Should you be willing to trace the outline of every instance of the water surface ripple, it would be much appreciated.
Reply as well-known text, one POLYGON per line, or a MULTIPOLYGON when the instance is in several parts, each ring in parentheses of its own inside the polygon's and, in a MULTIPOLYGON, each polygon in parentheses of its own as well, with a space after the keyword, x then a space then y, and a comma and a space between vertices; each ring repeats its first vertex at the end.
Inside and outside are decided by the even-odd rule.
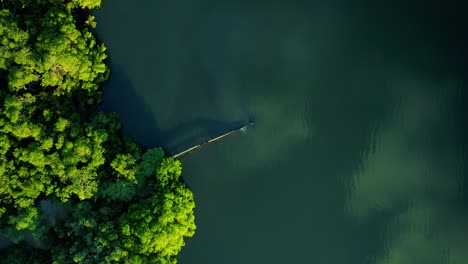
POLYGON ((468 113, 466 71, 468 35, 462 7, 448 3, 444 6, 430 1, 392 1, 391 5, 377 4, 373 1, 215 1, 211 0, 133 1, 104 1, 104 7, 96 13, 99 38, 108 45, 112 70, 110 82, 105 86, 103 110, 119 112, 126 133, 148 147, 162 145, 170 154, 216 135, 253 118, 256 126, 183 158, 184 178, 195 194, 197 230, 195 237, 188 240, 179 258, 179 263, 228 264, 270 263, 377 264, 468 264, 468 202, 466 169, 468 138, 466 119, 468 113))

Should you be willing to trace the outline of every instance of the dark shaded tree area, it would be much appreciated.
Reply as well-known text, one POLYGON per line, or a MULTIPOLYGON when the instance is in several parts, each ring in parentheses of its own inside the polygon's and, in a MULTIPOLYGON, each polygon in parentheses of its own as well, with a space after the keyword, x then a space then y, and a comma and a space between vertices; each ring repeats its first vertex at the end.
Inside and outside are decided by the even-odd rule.
POLYGON ((120 134, 120 123, 116 114, 108 114, 96 111, 101 99, 100 83, 108 78, 109 69, 105 63, 105 46, 98 43, 88 28, 95 26, 94 16, 83 16, 87 9, 100 7, 100 0, 44 1, 44 0, 1 1, 0 22, 0 232, 15 244, 1 251, 0 263, 176 263, 176 257, 184 243, 184 238, 194 235, 193 195, 180 179, 181 165, 179 161, 165 157, 161 147, 144 151, 134 142, 120 134), (63 206, 71 213, 64 220, 53 224, 39 205, 44 200, 63 206), (31 237, 48 247, 44 249, 25 242, 24 237, 31 237))

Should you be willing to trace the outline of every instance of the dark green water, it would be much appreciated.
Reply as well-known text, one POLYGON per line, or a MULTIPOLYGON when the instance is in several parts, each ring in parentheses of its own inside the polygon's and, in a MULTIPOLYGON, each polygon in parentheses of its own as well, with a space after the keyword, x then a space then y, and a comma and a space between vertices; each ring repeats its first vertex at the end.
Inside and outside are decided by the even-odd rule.
POLYGON ((468 202, 466 174, 468 137, 466 123, 468 110, 466 73, 468 26, 463 16, 467 9, 447 3, 404 1, 392 1, 392 5, 382 6, 370 1, 218 1, 211 0, 135 1, 107 0, 97 15, 99 37, 108 46, 112 69, 111 80, 105 87, 103 109, 120 113, 126 133, 148 147, 162 145, 171 154, 251 120, 257 123, 245 133, 237 134, 183 158, 184 178, 195 194, 197 231, 196 236, 188 240, 179 258, 179 263, 214 264, 286 263, 361 264, 425 264, 468 263, 468 202))

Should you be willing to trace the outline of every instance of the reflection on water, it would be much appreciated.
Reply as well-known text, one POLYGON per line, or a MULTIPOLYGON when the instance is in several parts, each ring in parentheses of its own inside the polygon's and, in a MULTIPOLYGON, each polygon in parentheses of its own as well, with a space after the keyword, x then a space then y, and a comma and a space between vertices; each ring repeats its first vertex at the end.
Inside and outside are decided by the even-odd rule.
POLYGON ((372 1, 354 1, 352 6, 346 1, 238 1, 133 1, 114 0, 107 2, 97 14, 99 36, 108 45, 113 71, 111 80, 105 89, 104 109, 120 112, 126 133, 148 146, 163 145, 170 152, 176 152, 182 146, 196 144, 233 126, 232 121, 255 120, 255 126, 183 158, 185 179, 194 192, 196 201, 197 233, 187 244, 179 258, 180 263, 333 263, 371 264, 468 263, 467 208, 465 170, 466 128, 462 123, 468 110, 466 106, 465 78, 468 42, 460 37, 465 32, 463 20, 454 11, 463 9, 455 6, 443 7, 427 2, 423 13, 416 1, 392 1, 393 6, 381 6, 372 1))
POLYGON ((407 89, 402 96, 401 103, 389 119, 375 132, 360 169, 356 171, 349 202, 352 213, 362 221, 382 212, 391 215, 392 222, 388 227, 388 240, 385 253, 377 258, 376 263, 388 264, 399 263, 464 263, 468 260, 466 250, 468 239, 465 235, 468 212, 464 206, 460 205, 459 188, 460 180, 465 172, 459 154, 459 143, 454 139, 452 113, 447 111, 460 87, 453 83, 439 84, 440 93, 432 93, 423 87, 433 85, 429 83, 414 83, 414 87, 407 89))

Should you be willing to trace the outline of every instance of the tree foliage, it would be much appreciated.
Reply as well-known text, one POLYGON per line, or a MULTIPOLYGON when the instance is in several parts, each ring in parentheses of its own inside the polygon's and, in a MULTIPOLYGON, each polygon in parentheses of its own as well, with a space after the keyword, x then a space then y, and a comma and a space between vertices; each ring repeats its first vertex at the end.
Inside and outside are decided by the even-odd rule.
POLYGON ((15 245, 1 252, 7 257, 0 259, 0 263, 175 263, 177 255, 184 243, 184 238, 192 236, 195 230, 193 210, 194 206, 193 195, 180 178, 181 172, 181 163, 171 158, 165 158, 162 148, 155 148, 144 151, 133 141, 120 134, 120 123, 116 114, 96 111, 101 98, 100 83, 108 77, 109 70, 105 63, 106 47, 98 43, 88 27, 94 27, 96 23, 93 16, 75 17, 80 9, 92 9, 100 6, 101 0, 73 0, 69 1, 53 0, 20 0, 16 1, 3 1, 0 14, 0 233, 9 238, 15 245), (42 200, 62 203, 70 213, 64 221, 51 223, 39 205, 42 200), (39 249, 24 242, 23 238, 31 235, 39 241, 47 241, 51 246, 47 249, 39 249))
POLYGON ((153 174, 151 181, 156 182, 157 186, 151 195, 134 203, 125 203, 117 205, 113 202, 105 202, 96 210, 96 204, 89 201, 83 201, 77 204, 72 216, 57 233, 64 239, 65 247, 57 247, 52 250, 53 259, 58 263, 159 263, 176 263, 176 256, 184 244, 184 237, 189 237, 194 234, 195 228, 193 210, 195 206, 192 193, 179 179, 181 170, 179 161, 171 162, 172 158, 167 158, 154 170, 169 172, 164 175, 153 174), (163 177, 168 179, 162 185, 157 179, 163 177))
POLYGON ((75 90, 85 90, 89 95, 97 90, 100 82, 106 79, 108 75, 108 69, 104 62, 106 55, 104 45, 97 44, 96 40, 86 26, 80 30, 76 26, 76 21, 72 14, 70 7, 81 6, 92 7, 99 3, 92 1, 71 1, 66 5, 55 5, 47 9, 37 6, 39 2, 33 3, 34 9, 22 11, 29 15, 20 16, 7 9, 0 10, 0 28, 2 57, 0 61, 0 70, 4 70, 8 81, 8 86, 10 90, 17 92, 22 89, 35 91, 37 85, 53 89, 53 95, 62 95, 75 90))

